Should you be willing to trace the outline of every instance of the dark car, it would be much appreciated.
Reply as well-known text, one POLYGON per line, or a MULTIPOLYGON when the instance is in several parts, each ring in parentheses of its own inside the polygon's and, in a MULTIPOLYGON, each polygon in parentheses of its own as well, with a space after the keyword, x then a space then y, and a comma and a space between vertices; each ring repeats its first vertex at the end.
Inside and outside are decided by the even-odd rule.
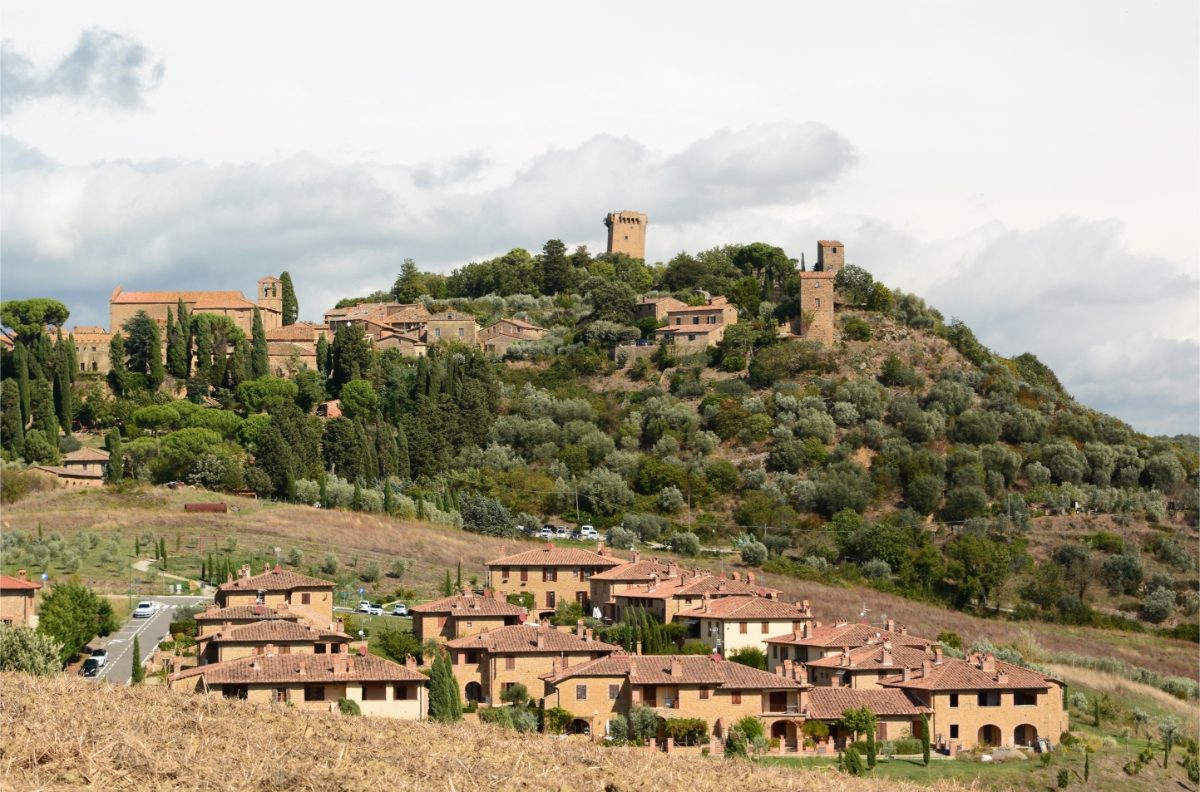
POLYGON ((85 677, 93 677, 97 676, 100 670, 100 663, 96 659, 88 658, 84 663, 80 672, 81 675, 85 677))

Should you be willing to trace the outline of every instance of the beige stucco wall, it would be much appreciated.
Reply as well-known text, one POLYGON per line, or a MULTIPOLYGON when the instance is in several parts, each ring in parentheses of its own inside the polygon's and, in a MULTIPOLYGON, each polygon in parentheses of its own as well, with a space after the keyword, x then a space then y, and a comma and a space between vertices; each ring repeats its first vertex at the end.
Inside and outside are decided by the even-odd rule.
POLYGON ((556 569, 557 579, 553 581, 543 581, 543 566, 508 566, 509 576, 504 578, 503 567, 489 567, 489 585, 504 595, 529 591, 535 595, 534 612, 553 612, 556 606, 549 605, 546 594, 552 591, 556 596, 555 602, 576 601, 578 594, 583 592, 586 609, 591 607, 591 590, 590 581, 582 575, 580 567, 559 566, 551 568, 556 569), (527 579, 522 582, 520 573, 521 569, 527 569, 527 579))
POLYGON ((708 647, 717 648, 719 644, 725 654, 740 649, 750 647, 757 648, 769 654, 767 645, 763 643, 765 639, 791 632, 794 625, 798 625, 801 620, 755 620, 735 621, 700 618, 700 640, 708 647), (743 624, 747 632, 742 633, 743 624))
MULTIPOLYGON (((298 588, 290 592, 284 591, 267 591, 264 595, 262 604, 268 607, 275 607, 286 602, 289 609, 319 625, 324 625, 333 622, 333 610, 332 593, 329 589, 307 588, 298 588), (302 602, 306 593, 310 595, 308 603, 302 602)), ((257 603, 258 597, 256 590, 231 590, 218 593, 217 602, 222 607, 251 606, 257 603)))
POLYGON ((1014 702, 1015 691, 1000 690, 1000 706, 979 707, 976 691, 962 691, 958 693, 958 707, 950 707, 951 696, 949 692, 939 692, 932 696, 933 713, 931 723, 934 740, 948 740, 968 750, 979 745, 979 729, 988 724, 999 728, 1001 746, 1015 745, 1015 728, 1026 723, 1036 728, 1038 738, 1048 738, 1056 745, 1061 734, 1069 729, 1069 715, 1063 708, 1062 688, 1053 683, 1048 691, 1037 691, 1037 704, 1017 706, 1014 702), (951 738, 951 728, 958 725, 958 738, 951 738))
POLYGON ((545 683, 540 677, 553 671, 555 657, 568 667, 581 664, 608 654, 604 652, 585 652, 561 654, 554 652, 507 655, 479 652, 479 663, 466 663, 466 650, 452 650, 454 673, 459 682, 464 701, 466 700, 466 685, 473 680, 481 685, 484 703, 500 704, 499 696, 507 683, 519 683, 525 686, 531 698, 540 698, 544 695, 545 683), (506 657, 515 657, 514 668, 507 668, 506 657))

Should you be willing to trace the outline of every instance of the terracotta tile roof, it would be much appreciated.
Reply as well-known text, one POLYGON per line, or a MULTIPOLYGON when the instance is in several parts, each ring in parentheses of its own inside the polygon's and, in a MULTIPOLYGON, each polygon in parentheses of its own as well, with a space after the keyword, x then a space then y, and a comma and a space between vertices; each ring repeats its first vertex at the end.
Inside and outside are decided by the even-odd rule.
POLYGON ((910 668, 919 668, 926 659, 933 659, 932 653, 925 647, 884 645, 879 642, 850 650, 848 664, 842 654, 838 654, 807 662, 806 667, 835 668, 857 670, 878 670, 910 668))
POLYGON ((649 590, 631 589, 614 593, 614 597, 668 599, 679 597, 701 597, 707 594, 713 598, 749 596, 765 596, 773 593, 777 594, 778 590, 764 587, 744 580, 728 578, 724 575, 714 575, 693 570, 683 571, 679 577, 664 580, 649 590))
POLYGON ((41 583, 12 576, 0 575, 0 590, 35 590, 41 588, 41 583))
POLYGON ((653 575, 660 579, 666 578, 669 573, 670 568, 668 564, 660 562, 655 559, 648 559, 635 562, 627 562, 593 575, 591 580, 618 581, 630 582, 639 581, 649 581, 653 575))
POLYGON ((212 308, 230 307, 232 308, 253 307, 254 303, 248 302, 240 291, 159 291, 125 292, 118 287, 109 301, 115 304, 129 304, 146 303, 151 304, 176 303, 181 299, 187 304, 212 308))
POLYGON ((455 649, 478 649, 493 653, 513 654, 517 653, 600 652, 618 652, 621 647, 593 639, 588 641, 572 633, 545 626, 513 625, 446 642, 447 647, 455 649), (539 637, 543 645, 538 646, 539 637))
POLYGON ((228 297, 224 293, 216 294, 199 293, 201 294, 193 300, 184 300, 196 311, 229 309, 242 310, 249 310, 257 307, 266 312, 278 312, 266 306, 260 306, 244 298, 239 292, 236 297, 228 297))
POLYGON ((1035 671, 991 658, 986 659, 976 655, 969 661, 946 657, 940 665, 933 664, 927 669, 921 668, 911 674, 907 681, 900 675, 879 680, 879 684, 903 689, 926 690, 1030 689, 1045 689, 1058 680, 1035 671), (986 670, 990 665, 993 670, 986 670))
POLYGON ((296 620, 300 619, 299 614, 262 605, 246 605, 244 606, 234 606, 198 612, 194 617, 196 622, 207 621, 223 622, 249 619, 258 620, 274 620, 285 619, 296 620))
POLYGON ((315 350, 312 345, 303 345, 291 342, 283 341, 268 341, 268 354, 271 356, 289 356, 295 354, 300 357, 315 357, 315 350))
POLYGON ((283 326, 266 331, 266 338, 268 342, 275 341, 301 341, 311 343, 316 342, 320 327, 307 322, 301 322, 283 326))
POLYGON ((807 687, 807 683, 722 659, 718 656, 700 655, 638 655, 616 654, 609 657, 566 668, 542 677, 556 684, 570 678, 600 676, 627 676, 631 684, 644 685, 702 685, 735 689, 799 689, 807 687))
POLYGON ((853 648, 863 646, 873 642, 878 643, 888 639, 894 646, 925 646, 935 642, 929 639, 910 635, 903 632, 891 631, 873 625, 844 623, 824 626, 809 626, 807 636, 802 632, 795 632, 766 639, 766 643, 838 648, 848 646, 853 648))
POLYGON ((620 565, 623 561, 610 555, 578 548, 560 548, 547 542, 542 548, 503 557, 486 562, 486 566, 575 566, 610 567, 620 565))
POLYGON ((819 240, 818 243, 819 245, 828 246, 834 246, 843 247, 843 245, 840 241, 834 240, 819 240))
POLYGON ((730 596, 708 601, 702 606, 679 612, 678 616, 683 617, 719 620, 772 619, 795 621, 812 618, 811 608, 806 608, 800 603, 789 603, 756 595, 754 596, 730 596))
POLYGON ((285 618, 264 620, 244 625, 237 626, 201 637, 197 641, 275 643, 282 643, 302 641, 311 642, 332 638, 350 640, 350 636, 337 630, 320 629, 285 618))
POLYGON ((47 472, 59 477, 79 478, 88 479, 103 479, 103 474, 96 471, 88 471, 76 468, 56 466, 38 465, 31 469, 46 472, 47 472))
POLYGON ((409 610, 413 613, 429 614, 442 613, 457 615, 508 616, 517 616, 527 613, 524 608, 496 598, 477 595, 464 595, 460 594, 413 606, 409 610))
POLYGON ((428 682, 427 677, 414 670, 375 655, 321 654, 296 654, 251 656, 223 662, 205 665, 172 674, 171 680, 202 676, 207 684, 317 684, 327 682, 428 682))
POLYGON ((64 461, 71 462, 107 462, 109 458, 109 453, 89 448, 81 448, 63 455, 64 461))
POLYGON ((866 707, 878 716, 907 716, 918 717, 922 714, 932 712, 929 708, 914 703, 903 691, 895 689, 857 689, 841 687, 837 688, 817 686, 808 690, 805 696, 805 713, 808 718, 819 720, 840 720, 845 710, 866 707))
POLYGON ((282 569, 277 564, 275 568, 258 575, 243 577, 219 585, 219 591, 227 591, 246 590, 255 591, 262 590, 269 591, 290 590, 296 588, 306 588, 319 587, 333 589, 336 583, 282 569))
POLYGON ((509 324, 523 329, 532 330, 543 330, 543 328, 528 322, 514 318, 504 318, 498 320, 486 329, 490 330, 502 324, 509 324))

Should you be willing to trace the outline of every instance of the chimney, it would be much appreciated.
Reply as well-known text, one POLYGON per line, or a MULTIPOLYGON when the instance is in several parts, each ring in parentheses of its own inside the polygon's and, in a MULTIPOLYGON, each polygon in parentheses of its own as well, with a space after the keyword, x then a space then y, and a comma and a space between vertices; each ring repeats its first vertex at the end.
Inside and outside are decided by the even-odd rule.
POLYGON ((886 666, 891 666, 893 663, 893 656, 890 642, 885 642, 883 646, 882 655, 882 664, 886 666))
POLYGON ((996 676, 996 680, 998 684, 1005 685, 1008 683, 1008 677, 1007 673, 1003 671, 999 671, 996 676))
POLYGON ((282 601, 275 606, 276 610, 280 613, 287 613, 289 604, 286 600, 282 601))
POLYGON ((463 596, 469 596, 473 593, 469 585, 470 584, 463 584, 461 592, 463 596))
POLYGON ((943 647, 939 644, 934 645, 934 664, 941 665, 943 661, 943 647))
POLYGON ((282 571, 281 567, 279 563, 277 563, 274 568, 273 572, 276 573, 281 573, 282 571))
POLYGON ((748 571, 746 574, 746 582, 751 585, 755 585, 756 575, 752 572, 748 571))
POLYGON ((358 650, 358 655, 363 657, 367 656, 368 652, 368 645, 365 641, 359 645, 358 650))
POLYGON ((676 679, 681 678, 683 674, 682 665, 681 661, 676 658, 672 658, 669 673, 671 678, 676 679))
POLYGON ((635 643, 635 655, 642 655, 642 644, 640 640, 635 643))
POLYGON ((718 663, 722 661, 722 657, 719 651, 714 649, 710 656, 711 656, 712 661, 718 663))
POLYGON ((885 627, 886 631, 890 633, 895 630, 895 624, 894 620, 889 618, 890 619, 886 620, 885 627))
POLYGON ((257 602, 254 606, 254 610, 255 614, 260 615, 264 613, 264 606, 257 602))
POLYGON ((304 660, 300 660, 298 664, 298 672, 299 676, 306 676, 306 664, 304 660))
POLYGON ((555 547, 551 542, 547 542, 542 549, 543 552, 548 553, 555 547))
POLYGON ((984 655, 981 661, 980 669, 986 673, 994 673, 996 669, 994 654, 989 653, 984 655))
POLYGON ((792 677, 794 670, 793 661, 789 658, 785 658, 782 664, 782 674, 786 677, 792 677))
POLYGON ((275 645, 272 643, 267 643, 264 648, 264 655, 270 656, 275 654, 275 645))
POLYGON ((628 672, 631 679, 637 672, 637 665, 636 660, 631 658, 628 665, 629 670, 628 672))
POLYGON ((593 631, 590 627, 585 630, 585 641, 589 642, 593 641, 594 637, 593 631))
POLYGON ((222 624, 221 632, 226 632, 232 627, 232 623, 226 619, 222 624))
POLYGON ((906 666, 902 668, 902 681, 910 681, 911 675, 910 669, 906 666))
POLYGON ((927 658, 922 661, 922 678, 927 677, 931 673, 932 667, 931 661, 927 658))
POLYGON ((585 628, 583 619, 578 619, 575 632, 576 636, 581 638, 584 637, 584 632, 585 628))
POLYGON ((829 686, 835 688, 841 688, 841 677, 840 673, 832 673, 830 679, 829 686))
POLYGON ((405 658, 404 665, 406 668, 413 669, 417 669, 417 664, 415 656, 411 655, 405 658))
POLYGON ((536 640, 536 648, 541 649, 545 649, 545 634, 544 627, 540 627, 537 631, 536 640))
POLYGON ((806 666, 798 663, 793 666, 795 678, 802 684, 808 684, 808 678, 806 666))
POLYGON ((640 552, 637 550, 632 550, 632 558, 631 563, 639 563, 640 559, 640 552))
POLYGON ((667 567, 667 576, 673 578, 678 576, 678 566, 675 560, 669 560, 667 567))
POLYGON ((19 569, 17 577, 22 580, 27 580, 27 576, 28 574, 26 569, 19 569))
POLYGON ((850 655, 850 651, 849 646, 843 646, 841 658, 840 665, 845 666, 851 666, 850 655))
POLYGON ((741 579, 740 572, 736 570, 730 573, 730 578, 734 581, 740 581, 741 579))
POLYGON ((339 617, 336 621, 336 631, 340 633, 344 633, 344 622, 343 618, 339 617))
POLYGON ((902 625, 898 628, 898 632, 902 635, 908 635, 908 629, 907 625, 902 625))
POLYGON ((493 590, 489 587, 485 587, 483 592, 483 596, 489 599, 493 598, 494 594, 493 590))

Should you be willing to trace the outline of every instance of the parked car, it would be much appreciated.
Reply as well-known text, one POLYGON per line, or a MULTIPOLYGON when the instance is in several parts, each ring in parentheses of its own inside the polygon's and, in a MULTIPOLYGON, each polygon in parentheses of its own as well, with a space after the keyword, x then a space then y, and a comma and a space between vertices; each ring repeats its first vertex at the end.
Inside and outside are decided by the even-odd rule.
POLYGON ((80 671, 80 674, 85 677, 94 677, 98 675, 101 665, 98 661, 93 658, 88 658, 84 663, 80 671))
POLYGON ((581 538, 587 540, 594 540, 599 538, 599 534, 595 528, 595 527, 589 524, 586 524, 580 527, 579 533, 581 538))
POLYGON ((383 616, 383 609, 381 604, 375 603, 370 603, 367 611, 368 615, 377 616, 383 616))
POLYGON ((409 612, 406 603, 395 603, 391 613, 394 616, 408 616, 409 612))
POLYGON ((554 534, 555 538, 564 539, 570 538, 571 534, 570 530, 565 526, 560 526, 555 529, 554 534))
POLYGON ((150 618, 155 612, 156 608, 155 603, 148 601, 138 602, 138 604, 131 614, 135 618, 150 618))
POLYGON ((366 600, 361 600, 358 604, 356 611, 362 613, 369 613, 371 606, 370 601, 366 600))
POLYGON ((108 654, 106 649, 94 649, 90 655, 90 659, 96 660, 99 666, 102 667, 106 664, 107 660, 108 654))
POLYGON ((554 527, 550 525, 544 525, 540 530, 537 535, 541 538, 553 538, 554 534, 554 527))

